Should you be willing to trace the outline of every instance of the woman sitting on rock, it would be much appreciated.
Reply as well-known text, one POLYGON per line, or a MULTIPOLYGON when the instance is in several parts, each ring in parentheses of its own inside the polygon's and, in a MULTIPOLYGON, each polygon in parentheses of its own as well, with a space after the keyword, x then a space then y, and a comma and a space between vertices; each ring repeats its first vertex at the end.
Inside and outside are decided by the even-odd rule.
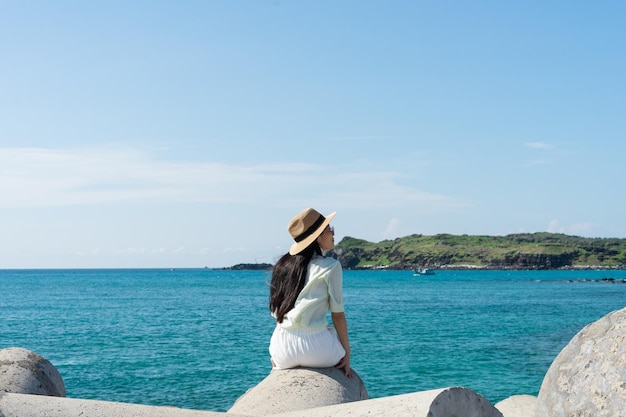
POLYGON ((328 225, 336 213, 334 212, 325 217, 311 207, 296 215, 289 223, 288 230, 295 241, 288 253, 282 256, 273 268, 270 290, 270 310, 277 323, 270 342, 269 350, 274 368, 280 369, 293 368, 298 366, 320 368, 335 366, 344 370, 346 376, 353 377, 350 365, 350 350, 346 317, 344 311, 342 291, 342 267, 336 259, 323 256, 323 252, 334 248, 334 230, 328 225), (326 316, 330 309, 334 328, 329 326, 326 316))

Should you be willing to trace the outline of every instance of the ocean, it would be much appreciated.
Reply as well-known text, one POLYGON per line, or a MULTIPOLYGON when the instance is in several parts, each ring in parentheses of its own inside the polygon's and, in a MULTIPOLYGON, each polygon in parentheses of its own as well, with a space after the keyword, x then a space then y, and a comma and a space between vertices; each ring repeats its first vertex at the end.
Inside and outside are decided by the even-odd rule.
MULTIPOLYGON (((271 369, 267 348, 274 325, 268 311, 268 272, 202 269, 112 270, 0 270, 0 348, 17 346, 34 351, 52 362, 62 375, 69 397, 167 406, 226 412, 241 394, 265 378, 271 369)), ((413 276, 412 271, 344 271, 344 294, 352 352, 352 366, 363 380, 371 398, 455 386, 470 388, 495 403, 514 394, 537 394, 545 373, 555 357, 579 330, 608 313, 626 306, 626 284, 610 283, 602 278, 626 279, 626 271, 437 271, 435 276, 413 276)))

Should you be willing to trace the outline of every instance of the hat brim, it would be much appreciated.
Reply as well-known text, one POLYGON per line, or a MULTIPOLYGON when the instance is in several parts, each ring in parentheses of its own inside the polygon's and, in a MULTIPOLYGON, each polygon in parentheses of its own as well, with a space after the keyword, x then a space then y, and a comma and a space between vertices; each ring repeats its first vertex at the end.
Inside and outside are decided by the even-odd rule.
POLYGON ((289 253, 291 255, 295 255, 301 252, 316 240, 322 233, 326 227, 336 215, 336 212, 332 212, 332 213, 325 217, 324 221, 311 235, 299 242, 295 242, 290 248, 289 253))

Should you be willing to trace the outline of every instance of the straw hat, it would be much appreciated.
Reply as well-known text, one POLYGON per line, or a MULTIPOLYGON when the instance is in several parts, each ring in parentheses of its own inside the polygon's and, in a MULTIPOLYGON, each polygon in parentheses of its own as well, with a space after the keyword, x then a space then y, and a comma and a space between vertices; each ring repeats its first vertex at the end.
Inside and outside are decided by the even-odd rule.
POLYGON ((313 208, 307 208, 294 217, 289 223, 288 230, 295 241, 288 252, 292 255, 296 255, 306 248, 320 236, 337 212, 334 212, 325 217, 313 208))

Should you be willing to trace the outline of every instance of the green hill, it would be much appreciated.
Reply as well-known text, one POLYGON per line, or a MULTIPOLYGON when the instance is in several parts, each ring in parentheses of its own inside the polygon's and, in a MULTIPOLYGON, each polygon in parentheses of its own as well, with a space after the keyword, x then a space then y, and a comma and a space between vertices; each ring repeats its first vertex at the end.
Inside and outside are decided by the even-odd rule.
POLYGON ((549 233, 534 233, 532 234, 515 234, 504 236, 479 236, 440 234, 431 236, 415 235, 374 243, 350 237, 346 237, 336 245, 335 252, 343 267, 349 269, 386 268, 395 269, 411 269, 419 267, 438 269, 482 268, 487 269, 547 269, 570 268, 626 268, 626 239, 610 238, 591 238, 549 233))

